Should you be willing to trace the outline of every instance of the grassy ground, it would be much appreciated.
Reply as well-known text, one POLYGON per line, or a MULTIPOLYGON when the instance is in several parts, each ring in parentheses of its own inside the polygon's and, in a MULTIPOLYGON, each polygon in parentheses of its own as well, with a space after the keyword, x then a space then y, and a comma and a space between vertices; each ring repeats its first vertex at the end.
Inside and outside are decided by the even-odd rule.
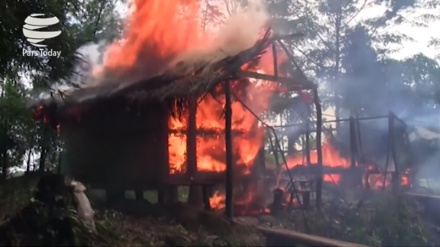
MULTIPOLYGON (((325 202, 321 210, 311 209, 304 211, 297 209, 279 217, 265 216, 252 217, 256 224, 276 228, 286 228, 321 236, 374 246, 440 246, 439 235, 429 221, 422 217, 419 211, 423 209, 417 203, 401 198, 395 198, 383 193, 376 193, 371 195, 369 201, 349 203, 339 199, 325 202)), ((184 204, 178 204, 168 208, 159 208, 166 213, 154 217, 148 216, 157 208, 140 205, 143 209, 143 213, 133 216, 110 210, 98 210, 95 216, 96 232, 92 231, 78 220, 75 214, 67 213, 74 231, 76 245, 87 246, 240 246, 264 246, 264 239, 256 232, 255 227, 231 223, 222 216, 214 213, 201 212, 184 204)), ((23 208, 31 202, 32 195, 39 178, 38 174, 31 174, 24 176, 0 182, 0 227, 7 227, 8 223, 12 217, 19 215, 23 208)), ((89 195, 96 202, 105 200, 105 194, 101 191, 91 191, 89 195)), ((157 201, 157 194, 146 191, 143 196, 153 203, 157 201)), ((186 201, 188 193, 186 187, 179 190, 180 201, 186 201)), ((135 202, 134 192, 126 192, 127 202, 135 202)), ((31 225, 33 219, 23 219, 31 225)), ((1 238, 0 233, 0 245, 4 245, 1 238)), ((16 246, 20 246, 20 242, 16 241, 16 246)), ((42 230, 50 227, 41 226, 42 230)))
MULTIPOLYGON (((27 218, 24 208, 32 202, 33 196, 39 177, 36 173, 0 182, 0 246, 8 245, 21 246, 32 244, 27 235, 36 234, 35 239, 40 239, 44 235, 56 235, 60 227, 46 224, 51 224, 46 217, 68 219, 74 235, 72 242, 79 246, 264 246, 264 240, 254 227, 238 225, 227 220, 222 216, 213 213, 201 212, 196 209, 181 204, 165 209, 161 208, 161 211, 170 210, 169 214, 164 214, 160 217, 150 217, 145 214, 141 216, 131 216, 110 210, 102 210, 96 211, 95 219, 96 231, 92 230, 81 222, 73 211, 64 211, 54 216, 45 216, 54 211, 44 206, 37 206, 39 215, 27 218), (23 225, 37 226, 38 231, 25 231, 23 225), (15 223, 19 219, 19 226, 15 223)), ((91 197, 98 201, 104 199, 105 195, 102 191, 93 191, 91 197)), ((145 192, 144 196, 152 202, 158 201, 155 193, 145 192)), ((181 200, 186 200, 187 194, 184 188, 180 191, 181 200)), ((126 196, 129 200, 134 198, 134 192, 127 192, 126 196)))
POLYGON ((30 173, 28 175, 10 179, 5 181, 0 181, 0 225, 22 210, 31 200, 33 193, 40 176, 35 173, 30 173))
MULTIPOLYGON (((311 209, 303 211, 299 210, 293 210, 290 215, 276 220, 275 225, 281 223, 288 228, 303 232, 330 238, 338 239, 349 242, 364 244, 370 246, 440 246, 440 240, 437 228, 433 222, 428 218, 422 214, 423 206, 414 201, 404 197, 392 197, 388 194, 378 192, 371 194, 369 200, 351 203, 338 199, 323 202, 322 210, 311 209)), ((274 224, 273 222, 266 222, 266 224, 274 224)))

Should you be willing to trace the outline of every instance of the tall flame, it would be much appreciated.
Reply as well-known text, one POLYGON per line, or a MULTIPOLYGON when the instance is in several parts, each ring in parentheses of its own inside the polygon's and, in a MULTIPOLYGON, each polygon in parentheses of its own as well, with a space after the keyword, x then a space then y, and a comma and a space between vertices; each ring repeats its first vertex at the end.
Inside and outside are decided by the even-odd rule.
POLYGON ((205 60, 209 59, 213 60, 237 53, 252 46, 258 39, 262 28, 266 23, 268 18, 264 9, 258 2, 251 4, 246 8, 230 17, 220 29, 202 28, 202 18, 210 18, 202 15, 202 0, 170 0, 166 1, 156 0, 133 0, 131 14, 127 20, 124 34, 122 39, 110 45, 104 56, 104 65, 95 71, 102 81, 108 81, 112 79, 130 81, 144 79, 154 75, 173 65, 176 59, 183 60, 187 63, 199 59, 205 60))
MULTIPOLYGON (((228 19, 222 28, 202 30, 201 0, 135 0, 132 4, 132 13, 128 20, 123 38, 109 47, 105 55, 104 64, 97 72, 104 82, 108 82, 109 78, 115 80, 129 82, 152 76, 172 67, 177 62, 183 62, 191 70, 191 63, 200 61, 213 63, 228 56, 232 56, 253 46, 260 37, 268 20, 266 13, 260 4, 251 4, 245 9, 236 13, 228 19)), ((207 136, 197 135, 197 171, 221 172, 225 170, 224 120, 221 119, 224 105, 224 98, 207 96, 198 104, 196 118, 196 126, 199 132, 209 129, 211 134, 207 136)), ((233 142, 236 166, 241 166, 244 174, 249 173, 256 156, 263 143, 264 129, 258 128, 258 122, 254 115, 239 102, 234 102, 232 106, 232 129, 239 133, 234 136, 233 142)), ((186 139, 185 132, 187 125, 187 120, 170 118, 167 126, 172 130, 168 138, 169 148, 169 165, 171 174, 184 172, 186 160, 186 139)), ((267 110, 269 97, 273 94, 275 87, 272 83, 248 79, 253 83, 248 83, 244 93, 242 99, 257 115, 267 110)), ((264 54, 259 65, 251 69, 261 72, 273 73, 273 63, 271 54, 264 54)), ((278 64, 282 64, 284 57, 278 57, 278 64)))
POLYGON ((203 39, 199 23, 199 19, 193 16, 191 17, 190 13, 197 15, 199 8, 199 1, 195 0, 173 0, 169 1, 151 0, 135 0, 132 4, 133 11, 126 24, 125 32, 122 40, 114 43, 107 49, 104 67, 105 71, 115 71, 128 73, 141 66, 146 70, 147 75, 156 72, 174 57, 183 52, 197 48, 206 44, 206 40, 203 39))

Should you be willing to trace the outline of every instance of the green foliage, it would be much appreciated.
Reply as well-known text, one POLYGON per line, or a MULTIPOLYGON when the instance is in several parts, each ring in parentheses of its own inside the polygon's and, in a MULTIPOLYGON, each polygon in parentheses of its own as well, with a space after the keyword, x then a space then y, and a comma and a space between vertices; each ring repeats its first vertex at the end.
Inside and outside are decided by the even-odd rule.
MULTIPOLYGON (((323 102, 324 106, 335 106, 337 115, 344 110, 348 112, 356 112, 363 111, 367 114, 374 115, 386 104, 397 104, 389 94, 391 90, 377 90, 381 88, 386 88, 388 84, 401 85, 406 83, 397 71, 387 71, 381 60, 389 60, 389 56, 400 49, 405 42, 411 41, 414 37, 403 33, 387 31, 401 24, 409 24, 420 27, 427 26, 440 18, 433 10, 439 5, 431 2, 414 0, 402 1, 387 0, 365 1, 345 1, 329 0, 313 2, 307 1, 270 0, 269 5, 269 12, 276 18, 273 24, 278 32, 285 33, 304 33, 304 38, 286 42, 296 56, 297 61, 305 71, 320 87, 320 97, 323 102), (384 14, 376 17, 360 18, 367 9, 377 5, 387 6, 384 14), (406 16, 407 11, 416 9, 420 11, 410 17, 406 16), (369 100, 358 95, 370 95, 369 100), (382 74, 387 73, 387 78, 382 74)), ((406 60, 408 68, 405 74, 405 81, 416 76, 427 78, 434 84, 437 79, 426 75, 438 73, 439 69, 431 65, 439 66, 437 61, 428 64, 419 59, 411 58, 406 60), (422 71, 414 71, 414 68, 423 68, 422 71)), ((405 91, 413 97, 419 97, 419 92, 413 87, 405 91)), ((421 82, 419 88, 424 88, 429 92, 438 92, 425 84, 421 82)), ((439 96, 431 95, 422 98, 432 100, 439 96)), ((433 38, 431 44, 435 47, 437 38, 433 38)), ((396 101, 400 101, 405 97, 401 96, 396 101)), ((420 83, 416 79, 410 83, 420 83)), ((431 103, 428 107, 434 107, 431 103)))
MULTIPOLYGON (((434 243, 438 244, 440 240, 434 231, 430 227, 431 223, 421 217, 420 206, 413 201, 402 198, 393 197, 388 194, 374 194, 371 200, 363 203, 362 205, 358 203, 352 204, 347 203, 341 200, 336 200, 324 203, 322 211, 318 212, 314 210, 305 212, 308 224, 308 229, 305 228, 303 222, 296 225, 296 229, 302 231, 308 231, 313 234, 371 246, 427 246, 434 243)), ((292 218, 300 217, 299 212, 294 212, 292 218)))
POLYGON ((31 90, 47 90, 52 84, 62 80, 64 81, 74 75, 74 69, 82 59, 77 52, 78 48, 89 42, 110 41, 121 34, 122 22, 120 15, 116 11, 117 3, 122 1, 110 0, 100 1, 96 0, 52 1, 7 0, 0 3, 0 15, 2 26, 0 33, 0 83, 0 127, 0 160, 3 176, 6 176, 8 167, 20 166, 23 162, 24 157, 32 158, 34 153, 39 153, 40 168, 50 168, 57 164, 61 145, 58 135, 54 129, 41 123, 37 123, 32 120, 30 111, 27 107, 31 90), (62 52, 60 57, 47 57, 25 56, 21 53, 23 49, 36 49, 27 42, 22 33, 22 27, 27 16, 33 13, 43 13, 49 16, 55 16, 61 21, 57 28, 62 31, 60 36, 45 41, 47 48, 62 52))
POLYGON ((30 135, 34 124, 31 119, 30 114, 26 106, 26 99, 23 95, 23 91, 19 86, 19 84, 15 83, 11 80, 5 80, 1 92, 2 97, 0 97, 0 157, 2 158, 3 168, 2 173, 5 173, 5 168, 15 166, 22 162, 25 152, 29 148, 28 144, 32 136, 30 135))
POLYGON ((13 78, 18 76, 16 72, 20 70, 38 71, 38 74, 51 80, 55 80, 65 77, 68 73, 72 71, 75 59, 75 52, 78 47, 70 35, 69 30, 71 25, 67 17, 71 8, 70 1, 32 1, 24 0, 18 1, 8 0, 1 3, 0 12, 3 27, 0 31, 0 39, 3 41, 0 49, 0 74, 2 77, 6 75, 13 78), (53 57, 47 58, 32 56, 23 56, 22 50, 31 48, 22 34, 22 28, 25 18, 33 13, 46 13, 58 17, 61 23, 59 27, 62 32, 58 39, 47 40, 48 47, 62 52, 62 56, 58 58, 53 57))

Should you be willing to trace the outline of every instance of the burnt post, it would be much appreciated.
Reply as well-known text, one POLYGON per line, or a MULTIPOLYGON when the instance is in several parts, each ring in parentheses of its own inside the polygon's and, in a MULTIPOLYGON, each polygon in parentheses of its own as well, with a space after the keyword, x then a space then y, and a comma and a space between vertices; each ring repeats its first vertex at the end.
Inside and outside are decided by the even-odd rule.
POLYGON ((227 217, 232 218, 233 214, 233 158, 232 135, 232 109, 231 94, 230 81, 225 81, 224 85, 225 101, 225 136, 226 158, 226 189, 225 212, 227 217))
POLYGON ((197 99, 194 97, 190 97, 188 104, 188 120, 186 136, 187 135, 186 141, 187 147, 187 155, 186 160, 187 170, 186 172, 190 180, 193 180, 197 169, 197 150, 196 139, 197 135, 196 131, 196 119, 197 103, 197 99))
POLYGON ((283 208, 283 200, 284 192, 282 189, 278 188, 273 191, 273 195, 274 195, 272 204, 270 209, 270 213, 273 215, 278 215, 282 212, 283 208))
POLYGON ((356 164, 356 156, 357 158, 356 149, 356 141, 355 132, 356 134, 355 127, 355 120, 351 115, 350 117, 349 123, 350 143, 350 151, 351 163, 350 167, 351 169, 355 168, 356 164))
MULTIPOLYGON (((307 115, 306 122, 306 134, 305 138, 306 144, 305 143, 306 158, 307 166, 310 166, 311 164, 311 156, 310 137, 310 132, 311 134, 310 127, 310 120, 308 116, 307 115)), ((310 191, 303 191, 301 192, 303 203, 303 207, 305 208, 310 206, 310 191)), ((302 185, 301 188, 303 187, 302 185)))
MULTIPOLYGON (((349 173, 349 180, 350 186, 354 186, 356 188, 362 187, 362 175, 360 171, 360 163, 359 165, 360 159, 360 132, 358 123, 359 123, 358 117, 354 118, 352 114, 349 119, 349 127, 350 149, 350 155, 351 161, 349 173)), ((366 181, 366 185, 368 183, 368 179, 364 181, 366 181)))
POLYGON ((188 198, 188 202, 193 205, 197 205, 198 206, 202 204, 202 192, 200 186, 193 184, 194 180, 197 170, 197 137, 196 120, 197 104, 197 100, 195 96, 190 96, 188 104, 188 121, 186 135, 186 142, 187 146, 186 155, 186 173, 190 182, 190 188, 188 198))
POLYGON ((310 149, 311 151, 310 144, 310 121, 308 117, 307 116, 306 123, 306 127, 305 140, 305 144, 306 158, 307 166, 310 166, 311 164, 311 154, 310 149))
POLYGON ((394 164, 394 168, 395 168, 394 172, 392 175, 392 188, 393 192, 397 194, 399 192, 401 180, 399 165, 397 160, 395 146, 394 139, 395 141, 395 117, 396 117, 390 110, 389 115, 389 137, 388 135, 390 146, 391 156, 394 164))
POLYGON ((322 199, 323 174, 323 168, 322 147, 322 110, 318 94, 317 85, 313 88, 313 95, 314 103, 316 110, 316 114, 317 118, 316 123, 317 128, 316 135, 316 142, 317 158, 318 168, 319 172, 317 180, 316 202, 317 208, 320 208, 322 199))

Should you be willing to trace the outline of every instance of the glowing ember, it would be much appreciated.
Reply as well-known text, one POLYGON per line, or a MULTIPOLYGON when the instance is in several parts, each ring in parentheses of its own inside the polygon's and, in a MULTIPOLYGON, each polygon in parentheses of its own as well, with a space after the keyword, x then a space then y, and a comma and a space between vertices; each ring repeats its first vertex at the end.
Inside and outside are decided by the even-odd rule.
MULTIPOLYGON (((322 146, 323 162, 323 166, 328 167, 337 168, 349 168, 351 164, 350 158, 342 157, 339 151, 329 143, 324 143, 322 146)), ((368 181, 370 188, 375 189, 379 189, 390 186, 392 178, 392 174, 389 174, 385 177, 380 171, 377 167, 371 165, 367 167, 367 172, 371 172, 368 177, 368 181)), ((305 159, 302 154, 288 159, 288 165, 289 169, 293 168, 296 166, 305 164, 305 159)), ((323 180, 329 182, 339 184, 341 178, 339 174, 325 174, 323 180)), ((408 179, 410 171, 407 168, 402 175, 401 180, 401 185, 409 185, 409 179, 408 179)), ((310 158, 312 164, 317 163, 317 154, 315 149, 309 153, 311 153, 310 158)))
MULTIPOLYGON (((333 167, 349 168, 351 164, 349 159, 341 156, 339 151, 335 148, 329 143, 324 143, 322 146, 322 154, 324 166, 333 167)), ((289 169, 290 169, 298 165, 305 163, 305 159, 302 154, 288 159, 288 165, 289 169)), ((324 174, 324 180, 330 182, 338 183, 340 180, 340 175, 336 174, 324 174)), ((313 165, 317 163, 317 153, 315 149, 310 152, 310 161, 313 165)))
POLYGON ((225 204, 225 198, 224 194, 223 194, 218 191, 216 191, 212 197, 211 196, 210 201, 211 207, 218 209, 223 209, 225 204))

